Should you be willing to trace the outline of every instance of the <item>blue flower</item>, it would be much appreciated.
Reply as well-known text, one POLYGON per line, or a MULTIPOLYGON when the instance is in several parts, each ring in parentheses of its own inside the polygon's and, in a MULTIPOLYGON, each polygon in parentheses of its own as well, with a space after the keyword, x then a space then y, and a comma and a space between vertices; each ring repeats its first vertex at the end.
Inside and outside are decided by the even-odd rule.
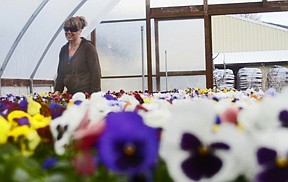
POLYGON ((47 159, 43 162, 42 167, 42 169, 46 170, 47 169, 51 168, 55 166, 57 162, 57 159, 53 157, 51 157, 47 159))
POLYGON ((107 94, 104 95, 104 97, 108 100, 116 100, 118 99, 112 96, 112 95, 107 93, 107 94))
POLYGON ((100 157, 102 161, 110 170, 131 175, 147 172, 151 167, 154 167, 157 161, 159 145, 159 142, 157 130, 149 127, 144 124, 142 117, 135 112, 112 112, 107 115, 106 120, 107 124, 106 128, 98 143, 99 153, 100 157))

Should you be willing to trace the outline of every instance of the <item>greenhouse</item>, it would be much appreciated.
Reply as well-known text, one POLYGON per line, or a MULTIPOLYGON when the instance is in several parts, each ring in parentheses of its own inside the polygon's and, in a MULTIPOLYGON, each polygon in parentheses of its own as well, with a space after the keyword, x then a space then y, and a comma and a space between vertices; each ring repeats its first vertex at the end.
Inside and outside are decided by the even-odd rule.
POLYGON ((3 1, 0 10, 1 20, 0 57, 0 181, 23 182, 109 181, 113 182, 168 181, 187 182, 191 181, 210 182, 288 182, 288 128, 288 88, 288 0, 104 0, 31 0, 27 1, 13 0, 3 1))

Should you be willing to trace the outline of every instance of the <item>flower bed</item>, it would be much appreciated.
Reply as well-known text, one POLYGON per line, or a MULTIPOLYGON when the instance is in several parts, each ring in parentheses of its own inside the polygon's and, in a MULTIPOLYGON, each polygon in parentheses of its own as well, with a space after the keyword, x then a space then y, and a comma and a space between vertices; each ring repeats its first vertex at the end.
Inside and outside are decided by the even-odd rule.
POLYGON ((103 181, 210 181, 216 182, 243 181, 283 182, 288 180, 288 144, 287 140, 288 132, 288 105, 286 101, 288 97, 288 92, 278 93, 272 89, 265 92, 248 89, 244 92, 233 90, 190 89, 158 93, 121 92, 95 93, 91 95, 79 93, 72 96, 65 94, 53 99, 49 93, 40 95, 18 96, 9 95, 1 98, 0 109, 0 179, 7 181, 103 181))

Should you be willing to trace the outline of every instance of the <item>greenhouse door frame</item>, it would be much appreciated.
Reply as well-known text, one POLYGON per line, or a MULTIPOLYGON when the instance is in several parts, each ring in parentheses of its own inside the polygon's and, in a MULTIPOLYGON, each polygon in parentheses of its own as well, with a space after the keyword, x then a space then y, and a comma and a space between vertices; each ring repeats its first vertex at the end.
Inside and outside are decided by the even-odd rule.
MULTIPOLYGON (((146 28, 147 50, 147 76, 148 90, 153 91, 152 59, 152 51, 151 45, 152 41, 151 34, 151 19, 154 19, 155 23, 155 36, 158 34, 158 21, 163 20, 177 20, 187 18, 204 18, 205 44, 205 58, 206 68, 205 72, 206 78, 206 88, 213 88, 213 70, 212 47, 212 34, 211 17, 217 15, 240 14, 260 13, 269 12, 275 12, 288 11, 288 1, 272 1, 262 0, 262 2, 237 3, 229 4, 217 4, 209 5, 207 0, 203 0, 203 5, 184 6, 170 7, 164 7, 150 8, 150 0, 146 0, 146 28)), ((156 61, 156 80, 157 88, 161 87, 160 86, 160 77, 163 76, 159 69, 159 61, 157 64, 157 54, 159 58, 159 50, 155 49, 156 61)), ((169 73, 175 76, 196 75, 202 75, 204 72, 187 72, 182 72, 169 73)), ((155 38, 155 42, 156 48, 158 43, 155 38)))
MULTIPOLYGON (((156 90, 161 90, 161 86, 160 88, 161 82, 161 77, 170 76, 191 76, 202 75, 206 75, 206 79, 207 80, 212 78, 208 77, 207 76, 208 75, 205 70, 189 71, 170 71, 166 70, 165 72, 161 71, 163 72, 160 71, 160 66, 159 47, 159 21, 168 21, 181 20, 185 20, 202 19, 197 17, 198 18, 193 17, 195 18, 186 18, 168 19, 164 19, 166 20, 160 19, 154 19, 154 26, 155 32, 154 30, 155 38, 155 61, 156 81, 156 90)), ((205 32, 206 37, 205 40, 205 42, 207 37, 209 40, 209 41, 212 40, 211 33, 211 28, 208 27, 203 29, 208 30, 208 32, 205 32)), ((213 55, 209 53, 209 49, 208 51, 205 51, 205 56, 206 56, 205 60, 209 60, 213 58, 211 57, 210 59, 209 55, 213 55)), ((212 66, 210 65, 206 61, 206 70, 208 70, 212 69, 212 66)), ((212 49, 210 50, 211 52, 212 50, 212 49)), ((206 46, 206 41, 205 44, 206 46)))

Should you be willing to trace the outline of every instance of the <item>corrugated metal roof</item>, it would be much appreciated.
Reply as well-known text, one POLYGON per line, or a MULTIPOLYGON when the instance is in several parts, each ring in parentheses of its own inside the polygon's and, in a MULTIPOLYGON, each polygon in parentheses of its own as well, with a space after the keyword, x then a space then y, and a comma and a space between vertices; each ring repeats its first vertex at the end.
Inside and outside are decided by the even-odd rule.
POLYGON ((288 63, 288 50, 277 50, 273 51, 262 51, 248 52, 244 52, 224 53, 217 53, 212 56, 216 57, 214 60, 214 64, 227 64, 246 63, 252 63, 271 62, 282 62, 287 61, 288 63))
POLYGON ((260 51, 283 50, 288 50, 288 30, 284 28, 263 22, 258 21, 250 19, 240 17, 236 17, 231 15, 232 16, 213 16, 212 21, 212 35, 213 51, 214 53, 223 52, 239 52, 260 51))
POLYGON ((259 21, 233 15, 229 16, 218 16, 213 19, 213 49, 214 64, 227 64, 248 63, 277 62, 281 62, 288 61, 288 29, 286 28, 264 22, 259 21))
POLYGON ((267 27, 269 27, 276 30, 277 29, 279 30, 288 32, 288 28, 284 28, 286 27, 284 25, 280 26, 282 25, 279 26, 276 24, 268 22, 263 22, 265 21, 251 19, 243 17, 236 15, 228 15, 226 16, 241 20, 246 21, 250 23, 264 26, 264 28, 267 27))

